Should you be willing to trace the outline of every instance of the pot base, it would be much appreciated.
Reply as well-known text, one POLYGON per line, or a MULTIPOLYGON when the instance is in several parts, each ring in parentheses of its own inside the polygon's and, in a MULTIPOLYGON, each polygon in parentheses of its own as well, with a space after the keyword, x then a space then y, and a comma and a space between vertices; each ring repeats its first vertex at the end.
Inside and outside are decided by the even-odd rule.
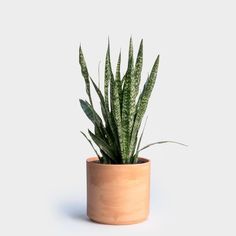
POLYGON ((147 220, 147 218, 146 218, 139 220, 130 221, 120 222, 103 222, 99 220, 93 219, 89 217, 88 216, 89 220, 90 220, 95 223, 109 225, 128 225, 141 223, 147 220))

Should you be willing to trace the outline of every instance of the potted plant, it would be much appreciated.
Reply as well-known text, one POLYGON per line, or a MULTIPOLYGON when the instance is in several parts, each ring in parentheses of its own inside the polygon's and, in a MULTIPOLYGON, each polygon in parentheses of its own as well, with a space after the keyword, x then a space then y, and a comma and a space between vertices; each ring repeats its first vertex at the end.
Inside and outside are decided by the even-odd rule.
POLYGON ((88 96, 88 101, 80 99, 80 104, 83 110, 86 115, 94 125, 94 132, 88 130, 89 136, 81 132, 91 145, 96 154, 96 157, 87 158, 87 214, 90 219, 99 223, 112 224, 129 224, 141 222, 148 217, 149 209, 150 179, 150 160, 148 159, 139 157, 139 152, 148 147, 155 144, 168 142, 169 141, 155 142, 140 149, 140 146, 145 126, 140 134, 141 124, 147 108, 149 99, 156 81, 159 62, 159 54, 157 57, 141 92, 139 93, 140 84, 143 61, 143 40, 141 41, 138 52, 136 61, 134 62, 132 39, 130 39, 128 58, 128 64, 126 73, 122 77, 120 72, 121 56, 121 52, 119 55, 115 73, 113 74, 111 65, 110 54, 110 48, 109 41, 106 54, 104 80, 104 88, 102 92, 89 74, 81 47, 79 49, 79 61, 86 88, 86 92, 88 96), (97 111, 93 103, 90 88, 91 83, 98 96, 100 104, 100 112, 97 111), (98 152, 93 144, 94 141, 100 152, 98 152))

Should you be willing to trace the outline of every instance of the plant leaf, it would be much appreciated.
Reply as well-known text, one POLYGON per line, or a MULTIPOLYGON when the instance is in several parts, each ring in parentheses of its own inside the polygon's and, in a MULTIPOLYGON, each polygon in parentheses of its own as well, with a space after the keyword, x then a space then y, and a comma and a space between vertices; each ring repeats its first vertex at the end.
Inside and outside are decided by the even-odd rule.
POLYGON ((124 83, 123 93, 122 108, 122 130, 123 142, 124 158, 128 164, 129 160, 129 152, 131 131, 133 123, 133 121, 135 110, 135 82, 133 79, 133 51, 132 38, 130 39, 129 52, 129 56, 128 67, 125 80, 124 83))
POLYGON ((157 144, 172 143, 182 145, 187 147, 188 145, 178 142, 172 141, 158 141, 160 142, 155 142, 145 146, 138 150, 139 152, 149 147, 157 144))
POLYGON ((114 96, 112 101, 113 105, 113 116, 116 124, 119 140, 119 148, 121 155, 122 162, 125 162, 124 149, 123 144, 122 127, 121 112, 120 105, 119 90, 119 86, 118 84, 119 80, 115 80, 114 85, 114 96))
POLYGON ((117 162, 116 157, 115 159, 115 155, 109 145, 102 139, 95 135, 89 130, 88 129, 89 134, 93 140, 98 146, 99 148, 105 152, 112 161, 117 162))
POLYGON ((106 124, 106 134, 108 135, 108 139, 109 145, 113 146, 115 151, 118 152, 119 143, 118 136, 113 118, 111 115, 111 114, 107 109, 105 105, 104 97, 103 96, 100 90, 97 86, 96 84, 90 76, 90 80, 91 80, 94 87, 100 99, 100 103, 103 116, 104 119, 106 124))
POLYGON ((135 98, 136 98, 139 92, 139 88, 141 77, 143 62, 143 40, 141 40, 138 53, 135 65, 134 73, 135 87, 135 98))
POLYGON ((135 144, 136 138, 144 115, 146 111, 151 94, 156 81, 157 74, 159 62, 159 54, 153 66, 151 73, 146 82, 143 89, 141 94, 140 94, 138 102, 136 108, 135 120, 134 121, 132 132, 130 147, 133 148, 135 144))
POLYGON ((83 110, 87 117, 91 120, 95 127, 95 134, 98 135, 104 139, 106 139, 105 134, 106 136, 106 131, 101 118, 100 117, 94 109, 88 102, 81 99, 80 100, 80 104, 83 110))
POLYGON ((130 63, 131 63, 130 66, 131 67, 135 66, 133 64, 133 44, 132 37, 130 37, 129 48, 128 65, 130 63))
POLYGON ((101 156, 99 155, 97 151, 93 145, 92 141, 86 136, 86 134, 81 131, 82 134, 87 140, 90 144, 96 154, 99 159, 100 160, 101 160, 101 156))
POLYGON ((107 125, 108 120, 107 118, 107 114, 108 112, 105 106, 105 100, 100 90, 97 86, 96 84, 90 76, 90 79, 97 94, 100 100, 101 109, 103 117, 107 125))
POLYGON ((115 144, 118 145, 118 139, 116 135, 117 135, 115 128, 114 130, 114 125, 112 125, 112 121, 110 113, 107 109, 105 105, 105 101, 103 96, 100 90, 97 86, 96 84, 90 76, 90 79, 98 96, 100 100, 101 109, 104 120, 106 124, 106 134, 108 138, 108 141, 110 145, 114 146, 115 150, 117 150, 115 144))
POLYGON ((86 92, 89 98, 90 104, 93 106, 91 95, 90 88, 89 74, 88 71, 85 60, 82 50, 81 45, 79 48, 79 63, 81 67, 81 72, 84 78, 86 87, 86 92))
POLYGON ((110 158, 108 157, 104 151, 100 149, 100 151, 102 155, 103 163, 106 164, 111 164, 112 163, 110 158))
POLYGON ((109 98, 108 94, 109 88, 109 84, 113 78, 112 69, 111 69, 110 52, 110 43, 108 40, 108 46, 106 54, 105 67, 105 74, 104 87, 104 91, 105 105, 108 111, 109 111, 109 98))
POLYGON ((115 78, 118 88, 119 97, 120 103, 120 110, 122 107, 122 84, 120 72, 121 56, 121 52, 120 52, 117 64, 116 71, 116 80, 115 78))
POLYGON ((98 115, 94 109, 88 102, 81 99, 79 100, 80 102, 80 104, 84 112, 87 116, 92 122, 95 126, 97 122, 101 124, 102 124, 102 120, 99 115, 98 115))
POLYGON ((111 131, 114 138, 116 138, 117 133, 116 132, 115 128, 112 121, 110 112, 106 109, 108 108, 106 107, 104 98, 100 90, 97 86, 96 84, 90 76, 90 80, 91 80, 96 92, 97 92, 98 95, 100 99, 101 108, 103 116, 104 119, 106 123, 106 127, 110 127, 109 128, 111 131))
POLYGON ((148 117, 147 117, 145 121, 143 129, 141 134, 137 145, 137 149, 135 154, 134 157, 134 161, 132 162, 137 163, 138 162, 138 158, 140 145, 142 140, 143 135, 145 130, 148 117))

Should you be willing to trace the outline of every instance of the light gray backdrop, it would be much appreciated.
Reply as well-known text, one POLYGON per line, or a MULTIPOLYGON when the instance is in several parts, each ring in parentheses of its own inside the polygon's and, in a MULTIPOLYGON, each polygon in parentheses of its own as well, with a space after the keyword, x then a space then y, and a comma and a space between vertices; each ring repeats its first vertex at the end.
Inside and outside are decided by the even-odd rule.
POLYGON ((236 53, 235 20, 235 2, 230 0, 220 1, 207 0, 189 1, 185 0, 173 1, 168 0, 158 1, 105 1, 77 0, 71 1, 37 0, 3 0, 0 4, 0 120, 0 234, 5 236, 12 235, 51 235, 124 235, 182 235, 235 235, 235 163, 236 154, 235 147, 235 57, 236 53), (80 130, 86 131, 91 126, 79 106, 79 98, 85 98, 84 84, 78 64, 78 45, 82 44, 91 75, 97 80, 99 60, 101 63, 101 77, 104 66, 104 59, 108 36, 110 37, 112 60, 115 64, 120 48, 122 52, 123 71, 127 61, 128 40, 132 34, 136 51, 140 40, 144 38, 144 63, 143 78, 145 80, 157 54, 161 54, 160 70, 148 111, 149 118, 143 143, 168 139, 190 144, 188 148, 170 144, 153 147, 142 154, 152 160, 152 187, 150 219, 142 224, 131 226, 105 226, 88 222, 85 215, 85 159, 93 154, 89 145, 80 134, 80 130))

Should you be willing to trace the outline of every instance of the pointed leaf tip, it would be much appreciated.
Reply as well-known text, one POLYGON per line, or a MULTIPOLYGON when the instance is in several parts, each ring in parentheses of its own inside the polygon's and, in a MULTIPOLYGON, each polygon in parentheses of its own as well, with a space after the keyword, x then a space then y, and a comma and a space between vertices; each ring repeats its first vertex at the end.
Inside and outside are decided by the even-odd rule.
POLYGON ((130 37, 130 41, 129 44, 130 42, 130 47, 133 47, 133 43, 132 36, 130 37))
POLYGON ((110 39, 108 35, 108 49, 110 52, 110 39))
POLYGON ((79 48, 79 52, 82 53, 82 46, 80 42, 79 48))

